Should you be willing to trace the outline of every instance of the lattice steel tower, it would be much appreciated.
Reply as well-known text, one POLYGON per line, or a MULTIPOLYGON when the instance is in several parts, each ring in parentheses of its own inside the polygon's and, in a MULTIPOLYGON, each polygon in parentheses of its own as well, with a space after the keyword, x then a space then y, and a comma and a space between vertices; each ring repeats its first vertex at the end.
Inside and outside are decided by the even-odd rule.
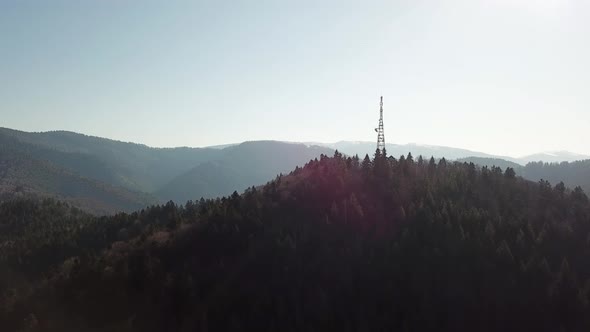
POLYGON ((381 95, 380 104, 380 113, 379 124, 378 128, 375 128, 375 130, 378 134, 377 141, 377 149, 381 151, 382 152, 384 152, 385 148, 384 128, 383 123, 383 98, 381 95))

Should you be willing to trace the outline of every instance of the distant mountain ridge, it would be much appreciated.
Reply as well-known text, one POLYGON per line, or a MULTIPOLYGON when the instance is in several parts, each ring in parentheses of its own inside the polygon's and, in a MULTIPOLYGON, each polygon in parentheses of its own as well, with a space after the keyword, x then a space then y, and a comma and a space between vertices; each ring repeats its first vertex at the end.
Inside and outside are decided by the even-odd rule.
MULTIPOLYGON (((36 133, 31 133, 4 128, 0 128, 0 134, 14 138, 21 142, 28 143, 40 148, 72 154, 81 154, 86 158, 91 158, 104 165, 112 179, 112 184, 135 190, 147 192, 151 192, 164 185, 178 175, 189 170, 196 164, 214 159, 221 154, 219 149, 177 147, 179 148, 154 148, 140 144, 124 142, 65 131, 56 131, 36 133)), ((72 165, 65 165, 59 160, 53 160, 62 166, 67 167, 72 165)))
POLYGON ((95 213, 110 213, 136 210, 148 205, 173 199, 177 201, 196 200, 202 197, 209 198, 230 194, 235 190, 241 191, 250 186, 263 184, 282 172, 286 172, 324 154, 334 154, 332 149, 320 147, 309 147, 303 144, 272 141, 258 141, 212 148, 153 148, 139 144, 123 142, 64 131, 56 131, 40 133, 31 133, 4 128, 0 129, 0 199, 6 199, 10 194, 17 195, 24 190, 29 194, 56 197, 95 213))
MULTIPOLYGON (((241 191, 251 186, 262 185, 280 173, 285 173, 322 155, 333 155, 336 149, 347 156, 374 154, 375 142, 304 143, 273 141, 255 141, 201 148, 154 148, 140 144, 124 142, 65 131, 32 133, 0 127, 0 200, 15 195, 29 194, 56 197, 95 213, 107 213, 136 210, 147 205, 172 200, 182 203, 186 201, 229 195, 234 191, 241 191)), ((562 181, 571 187, 581 185, 585 190, 590 191, 590 185, 584 178, 590 178, 590 170, 583 161, 560 166, 541 166, 537 163, 525 167, 526 161, 544 158, 548 161, 569 161, 586 156, 566 152, 537 154, 521 158, 502 157, 475 151, 441 146, 410 144, 401 145, 387 144, 388 154, 397 158, 410 152, 415 156, 431 157, 470 162, 483 166, 513 167, 519 175, 531 180, 547 179, 554 183, 562 181)))
MULTIPOLYGON (((414 143, 404 144, 397 144, 387 143, 386 147, 388 154, 397 158, 401 155, 406 155, 410 152, 415 156, 421 155, 429 158, 432 156, 436 158, 457 159, 472 157, 500 159, 513 162, 524 166, 529 162, 535 162, 539 161, 548 162, 561 162, 565 161, 569 162, 590 159, 589 155, 576 154, 568 151, 542 152, 516 158, 507 156, 496 155, 465 149, 443 146, 418 144, 414 143)), ((358 154, 360 156, 367 154, 371 155, 375 152, 376 142, 360 141, 340 141, 333 143, 324 143, 310 142, 306 143, 323 146, 338 150, 343 153, 350 155, 358 154)))
POLYGON ((530 162, 536 162, 541 161, 550 163, 563 162, 573 162, 582 160, 586 160, 590 159, 590 156, 574 153, 567 151, 557 151, 553 152, 545 152, 533 154, 518 158, 519 161, 521 161, 521 164, 526 164, 530 162))
POLYGON ((224 154, 220 159, 200 164, 187 172, 180 175, 155 194, 162 199, 172 199, 178 202, 184 202, 202 197, 212 197, 226 195, 236 190, 241 191, 251 186, 258 185, 265 183, 273 177, 281 173, 288 173, 293 167, 302 166, 309 161, 323 155, 333 155, 333 150, 328 148, 316 146, 307 146, 297 143, 288 143, 276 141, 253 141, 230 146, 222 150, 224 154))

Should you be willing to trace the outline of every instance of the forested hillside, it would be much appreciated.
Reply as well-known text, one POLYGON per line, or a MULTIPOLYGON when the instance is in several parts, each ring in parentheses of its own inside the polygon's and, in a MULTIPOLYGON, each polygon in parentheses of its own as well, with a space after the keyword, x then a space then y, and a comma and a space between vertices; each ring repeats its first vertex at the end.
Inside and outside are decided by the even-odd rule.
POLYGON ((479 167, 483 167, 485 166, 489 168, 494 167, 500 167, 503 169, 509 167, 513 169, 518 173, 524 167, 517 163, 503 159, 499 158, 493 158, 471 157, 463 158, 455 160, 458 162, 465 163, 463 162, 472 163, 479 167))
POLYGON ((533 162, 527 164, 522 170, 522 176, 530 179, 541 178, 555 183, 556 182, 562 181, 569 186, 581 186, 586 192, 590 192, 590 159, 580 161, 555 163, 533 162))
POLYGON ((27 143, 28 149, 34 149, 34 156, 46 158, 58 165, 72 170, 78 173, 110 184, 144 192, 153 192, 170 181, 175 177, 187 171, 199 163, 213 160, 221 155, 221 151, 216 149, 184 148, 152 148, 144 145, 117 141, 70 132, 60 131, 33 133, 18 131, 0 127, 0 137, 12 138, 16 142, 27 143), (101 164, 102 170, 93 173, 88 167, 96 167, 101 164), (69 162, 70 158, 79 162, 76 164, 69 162), (88 160, 93 162, 84 162, 88 160))
MULTIPOLYGON (((327 147, 272 141, 258 141, 212 148, 153 148, 140 144, 128 143, 63 131, 32 133, 0 128, 0 197, 9 196, 17 191, 62 199, 94 213, 112 213, 140 208, 157 201, 164 202, 172 200, 180 203, 201 198, 212 198, 229 194, 235 190, 239 192, 250 186, 263 184, 268 179, 302 165, 308 160, 316 158, 321 154, 333 155, 332 147, 343 148, 351 156, 360 151, 366 151, 374 147, 374 143, 364 142, 339 142, 327 147)), ((555 164, 530 163, 523 167, 516 163, 473 151, 438 146, 406 145, 388 144, 396 156, 402 151, 404 155, 409 151, 437 158, 446 155, 455 158, 474 155, 460 160, 483 166, 511 167, 520 175, 532 181, 547 179, 552 182, 563 182, 570 187, 580 186, 590 192, 590 161, 555 164)))
POLYGON ((461 162, 472 162, 477 165, 490 167, 494 166, 503 168, 510 167, 514 169, 516 174, 532 181, 548 180, 553 183, 564 182, 565 186, 574 187, 579 186, 587 192, 590 192, 590 159, 570 162, 548 163, 540 161, 536 162, 530 162, 523 166, 517 164, 506 160, 495 158, 486 158, 470 157, 457 160, 461 162))
POLYGON ((68 132, 57 132, 31 133, 0 128, 0 177, 0 198, 16 192, 15 188, 49 197, 64 199, 71 203, 94 213, 113 213, 138 209, 157 201, 164 202, 172 199, 179 202, 185 202, 190 199, 211 198, 230 194, 235 190, 241 191, 252 185, 260 185, 282 172, 287 172, 322 154, 332 154, 332 149, 273 141, 247 142, 222 148, 153 148, 138 144, 117 141, 68 132), (107 195, 101 192, 112 192, 107 195))
POLYGON ((59 198, 94 213, 99 214, 111 213, 115 211, 133 211, 154 203, 156 199, 147 194, 137 192, 110 184, 109 179, 112 173, 97 160, 85 155, 64 153, 41 148, 37 146, 20 142, 0 134, 0 201, 7 198, 27 196, 59 198), (72 169, 80 169, 82 173, 77 173, 72 169), (68 164, 71 168, 62 167, 68 164))
POLYGON ((531 182, 515 176, 514 169, 486 168, 480 170, 473 164, 416 159, 410 155, 397 159, 377 154, 374 159, 347 158, 338 153, 330 158, 324 156, 259 188, 250 188, 244 194, 177 205, 172 202, 133 213, 100 218, 91 217, 56 202, 11 201, 0 204, 2 260, 0 327, 8 331, 447 331, 588 331, 590 327, 590 202, 581 188, 570 190, 561 183, 531 182))

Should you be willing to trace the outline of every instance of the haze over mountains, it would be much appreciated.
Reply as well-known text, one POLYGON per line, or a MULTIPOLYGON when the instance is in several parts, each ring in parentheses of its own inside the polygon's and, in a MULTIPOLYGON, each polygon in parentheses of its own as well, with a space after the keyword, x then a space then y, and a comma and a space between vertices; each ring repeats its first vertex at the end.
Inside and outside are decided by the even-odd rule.
MULTIPOLYGON (((516 158, 514 157, 494 155, 487 153, 452 147, 411 143, 407 144, 395 144, 387 143, 386 146, 388 154, 397 157, 401 155, 406 155, 410 152, 415 156, 421 155, 425 157, 429 157, 433 156, 436 158, 457 159, 471 157, 491 158, 500 159, 513 162, 524 166, 529 162, 541 161, 550 163, 567 161, 567 162, 590 159, 590 156, 586 155, 578 154, 567 151, 543 152, 537 153, 516 158)), ((375 143, 366 141, 341 141, 334 143, 308 143, 317 145, 329 147, 350 155, 358 154, 360 156, 367 153, 372 154, 375 149, 375 143)))
POLYGON ((272 141, 258 141, 254 142, 247 142, 222 149, 222 153, 218 158, 199 164, 188 171, 178 176, 155 193, 162 199, 171 199, 177 202, 181 202, 202 197, 215 197, 228 195, 235 190, 242 190, 251 186, 264 184, 280 173, 287 173, 295 167, 303 165, 312 159, 319 158, 322 154, 326 155, 333 154, 333 150, 317 146, 306 146, 301 144, 272 141))
MULTIPOLYGON (((349 156, 358 155, 362 158, 366 154, 373 155, 376 146, 374 142, 292 143, 273 141, 256 141, 202 148, 154 148, 140 144, 123 142, 64 131, 33 133, 0 128, 0 195, 7 197, 18 195, 35 195, 57 197, 89 211, 98 214, 137 210, 149 205, 173 200, 180 203, 193 200, 223 196, 265 183, 281 173, 286 173, 322 155, 333 155, 335 149, 349 156)), ((590 191, 590 161, 555 165, 545 165, 541 163, 526 164, 531 161, 557 162, 590 159, 590 157, 567 152, 537 154, 520 158, 501 157, 480 152, 450 147, 410 144, 405 145, 387 144, 388 154, 396 158, 411 152, 415 158, 422 156, 470 162, 483 166, 513 167, 517 174, 534 181, 544 178, 554 183, 562 181, 569 187, 580 185, 586 190, 590 191)))

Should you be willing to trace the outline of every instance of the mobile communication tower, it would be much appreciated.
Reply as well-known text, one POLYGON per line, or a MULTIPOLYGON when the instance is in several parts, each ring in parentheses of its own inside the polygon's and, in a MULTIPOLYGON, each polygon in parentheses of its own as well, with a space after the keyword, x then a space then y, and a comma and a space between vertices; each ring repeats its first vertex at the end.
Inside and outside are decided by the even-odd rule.
POLYGON ((377 141, 377 149, 379 150, 383 153, 385 150, 384 125, 383 127, 383 98, 381 95, 380 102, 380 115, 378 128, 375 128, 375 130, 378 134, 377 141))

